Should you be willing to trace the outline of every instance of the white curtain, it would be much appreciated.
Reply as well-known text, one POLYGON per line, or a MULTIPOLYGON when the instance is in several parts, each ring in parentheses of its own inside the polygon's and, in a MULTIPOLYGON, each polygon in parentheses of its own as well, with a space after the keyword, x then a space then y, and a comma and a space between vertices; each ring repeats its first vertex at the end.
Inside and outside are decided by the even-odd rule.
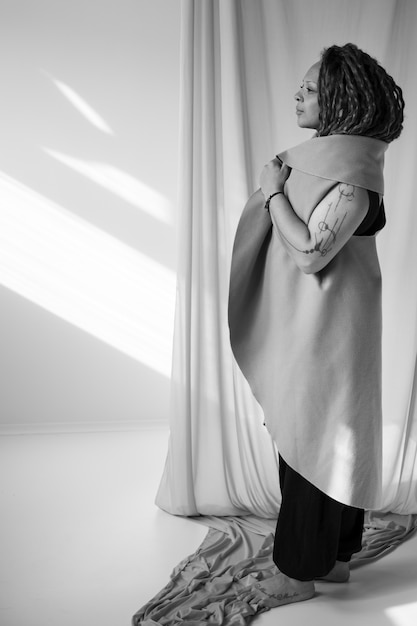
POLYGON ((231 515, 254 514, 261 517, 275 517, 280 499, 276 450, 262 422, 262 413, 232 357, 227 326, 227 303, 231 252, 238 219, 248 196, 257 188, 259 171, 277 152, 310 138, 311 132, 296 128, 293 96, 306 70, 328 45, 353 42, 377 58, 403 89, 407 108, 403 136, 389 147, 385 169, 387 226, 377 238, 383 275, 384 499, 383 509, 399 513, 417 513, 417 366, 417 212, 415 208, 413 183, 417 165, 417 118, 412 112, 417 96, 417 83, 415 78, 417 2, 407 0, 182 0, 180 165, 178 285, 172 380, 172 409, 169 451, 156 502, 161 508, 179 515, 231 515))

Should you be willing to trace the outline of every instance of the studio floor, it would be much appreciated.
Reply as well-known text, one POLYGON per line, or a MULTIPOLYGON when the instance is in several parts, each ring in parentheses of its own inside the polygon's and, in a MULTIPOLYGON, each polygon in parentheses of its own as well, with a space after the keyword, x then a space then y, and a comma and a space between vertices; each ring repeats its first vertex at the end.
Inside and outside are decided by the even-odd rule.
MULTIPOLYGON (((4 436, 0 437, 0 477, 1 511, 0 554, 0 626, 130 626, 131 616, 166 584, 174 566, 198 547, 206 533, 206 528, 192 520, 171 516, 159 510, 153 503, 165 460, 168 438, 167 429, 128 432, 4 436)), ((417 622, 417 534, 380 561, 355 569, 348 585, 318 583, 316 597, 308 602, 279 608, 259 616, 252 623, 256 626, 346 625, 387 626, 414 626, 417 622)))

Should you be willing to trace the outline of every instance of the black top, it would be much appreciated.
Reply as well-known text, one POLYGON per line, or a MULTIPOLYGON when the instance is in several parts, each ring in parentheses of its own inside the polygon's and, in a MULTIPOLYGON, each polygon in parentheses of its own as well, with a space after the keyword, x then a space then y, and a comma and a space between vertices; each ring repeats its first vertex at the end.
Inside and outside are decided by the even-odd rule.
POLYGON ((378 193, 368 190, 369 204, 368 212, 360 225, 353 235, 358 236, 372 236, 383 228, 386 224, 386 220, 383 200, 380 201, 378 193))

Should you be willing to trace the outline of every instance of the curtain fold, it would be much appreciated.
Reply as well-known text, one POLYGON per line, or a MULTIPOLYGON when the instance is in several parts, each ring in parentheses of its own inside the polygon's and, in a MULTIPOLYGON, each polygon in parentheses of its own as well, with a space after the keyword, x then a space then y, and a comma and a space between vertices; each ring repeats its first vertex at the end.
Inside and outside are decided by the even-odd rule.
MULTIPOLYGON (((175 567, 168 584, 133 616, 132 626, 179 626, 185 624, 192 625, 209 623, 213 626, 247 626, 257 614, 269 610, 258 601, 248 603, 238 597, 250 586, 256 590, 256 582, 273 576, 277 571, 272 558, 274 539, 275 521, 250 517, 232 517, 196 518, 210 527, 206 537, 195 553, 188 556, 175 567)), ((365 519, 362 550, 354 555, 351 562, 351 569, 370 563, 393 551, 398 545, 409 538, 416 530, 417 520, 411 515, 396 521, 382 514, 368 514, 365 519)))
POLYGON ((384 469, 384 510, 393 510, 399 513, 415 512, 417 507, 417 411, 416 400, 417 380, 416 376, 417 348, 417 250, 413 242, 417 233, 417 213, 414 208, 414 197, 413 182, 417 168, 417 151, 415 141, 417 134, 417 121, 412 112, 417 92, 417 86, 413 77, 414 65, 411 60, 417 53, 417 43, 415 35, 417 22, 417 3, 408 1, 398 0, 395 4, 395 11, 386 42, 386 60, 389 70, 403 88, 406 105, 404 131, 399 141, 394 143, 387 152, 386 173, 386 205, 388 209, 388 224, 378 239, 383 279, 383 305, 384 323, 383 346, 384 469))
MULTIPOLYGON (((260 169, 275 153, 307 139, 311 134, 296 127, 293 96, 304 74, 325 46, 352 41, 377 58, 403 88, 408 113, 417 95, 412 64, 416 56, 417 5, 411 0, 316 0, 312 2, 275 0, 182 0, 179 207, 179 248, 176 314, 172 379, 171 430, 168 457, 155 502, 170 513, 185 515, 255 515, 267 518, 277 515, 280 499, 276 448, 263 425, 263 415, 231 354, 227 321, 227 307, 230 263, 234 235, 240 215, 248 196, 257 188, 260 169)), ((417 164, 416 121, 409 114, 402 137, 389 148, 386 169, 386 202, 388 223, 378 242, 383 273, 384 356, 384 509, 402 513, 417 512, 417 474, 416 459, 417 253, 413 242, 417 233, 417 214, 414 210, 412 183, 417 164)))

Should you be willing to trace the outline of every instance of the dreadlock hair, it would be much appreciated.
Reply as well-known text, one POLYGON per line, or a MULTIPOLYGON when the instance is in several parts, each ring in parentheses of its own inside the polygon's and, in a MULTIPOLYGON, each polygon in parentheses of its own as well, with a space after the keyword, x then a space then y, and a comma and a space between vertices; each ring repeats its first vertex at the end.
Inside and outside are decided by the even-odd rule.
POLYGON ((382 140, 388 143, 399 137, 403 127, 404 102, 401 89, 376 60, 353 44, 349 43, 340 47, 335 45, 323 50, 318 81, 319 124, 318 135, 347 134, 362 135, 382 140))

